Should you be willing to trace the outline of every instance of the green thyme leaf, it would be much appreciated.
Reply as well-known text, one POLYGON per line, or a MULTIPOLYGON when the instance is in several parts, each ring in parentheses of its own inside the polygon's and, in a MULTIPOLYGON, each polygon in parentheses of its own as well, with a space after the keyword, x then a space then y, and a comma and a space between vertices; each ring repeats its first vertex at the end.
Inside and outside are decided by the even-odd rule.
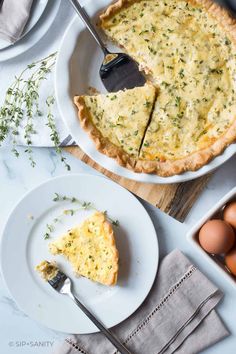
MULTIPOLYGON (((0 147, 2 142, 8 138, 10 138, 13 146, 12 151, 17 158, 20 154, 16 148, 17 142, 17 137, 19 134, 19 128, 23 126, 24 128, 24 139, 27 146, 24 153, 27 153, 32 167, 35 167, 36 163, 34 159, 32 147, 32 141, 33 135, 37 134, 35 127, 35 119, 43 116, 43 111, 39 106, 39 92, 42 82, 46 80, 48 75, 52 70, 55 64, 57 52, 56 52, 44 58, 27 65, 25 69, 17 76, 15 76, 15 80, 9 88, 7 89, 4 102, 0 110, 0 147)), ((48 120, 47 126, 51 129, 51 139, 55 146, 56 150, 65 166, 69 170, 70 168, 62 154, 61 148, 59 148, 59 139, 55 124, 55 119, 52 113, 51 108, 55 102, 55 97, 49 96, 46 103, 48 110, 47 116, 48 120)))

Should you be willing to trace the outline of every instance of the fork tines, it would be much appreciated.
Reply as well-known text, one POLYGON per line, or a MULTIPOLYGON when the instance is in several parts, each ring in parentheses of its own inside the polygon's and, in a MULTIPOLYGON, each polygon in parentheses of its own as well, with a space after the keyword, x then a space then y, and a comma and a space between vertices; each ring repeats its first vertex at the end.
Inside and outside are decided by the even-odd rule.
POLYGON ((59 289, 60 291, 61 285, 62 287, 64 283, 67 278, 67 276, 59 270, 58 271, 56 275, 56 276, 49 280, 48 281, 48 282, 54 289, 58 291, 59 289))

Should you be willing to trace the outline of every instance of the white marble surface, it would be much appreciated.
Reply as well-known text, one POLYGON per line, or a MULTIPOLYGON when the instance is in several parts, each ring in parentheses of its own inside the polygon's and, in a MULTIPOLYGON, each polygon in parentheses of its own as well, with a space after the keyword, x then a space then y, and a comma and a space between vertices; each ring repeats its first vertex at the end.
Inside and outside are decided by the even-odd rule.
MULTIPOLYGON (((215 202, 236 185, 236 157, 234 157, 216 172, 205 190, 191 211, 185 223, 181 224, 148 204, 144 203, 151 216, 156 228, 160 245, 161 258, 175 248, 179 248, 189 256, 202 271, 224 291, 225 295, 224 299, 218 308, 219 313, 231 333, 228 338, 205 351, 206 354, 235 354, 236 342, 236 290, 226 281, 220 277, 213 267, 200 257, 185 239, 186 232, 215 202)), ((21 148, 21 156, 18 160, 12 155, 9 147, 0 148, 0 234, 8 215, 16 202, 30 189, 40 183, 52 177, 67 173, 52 149, 34 149, 37 166, 32 170, 21 148)), ((13 354, 17 353, 30 354, 48 354, 64 339, 64 334, 54 332, 36 323, 21 312, 11 298, 1 278, 0 279, 0 339, 1 347, 0 352, 4 354, 13 354)), ((0 91, 2 94, 15 73, 19 71, 28 63, 37 58, 49 53, 49 44, 51 52, 57 48, 59 40, 73 13, 64 0, 62 0, 62 5, 57 19, 52 29, 33 49, 17 58, 0 65, 1 84, 0 91)), ((87 172, 95 174, 96 172, 81 162, 70 156, 66 156, 73 172, 87 172)), ((34 295, 29 293, 29 301, 33 301, 34 295)))

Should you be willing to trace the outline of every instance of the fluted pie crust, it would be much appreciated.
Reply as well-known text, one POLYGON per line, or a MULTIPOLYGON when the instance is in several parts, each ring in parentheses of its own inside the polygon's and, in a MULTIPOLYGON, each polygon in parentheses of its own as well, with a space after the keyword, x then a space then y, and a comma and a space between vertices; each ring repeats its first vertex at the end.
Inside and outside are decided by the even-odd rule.
POLYGON ((105 138, 92 122, 90 118, 90 115, 86 106, 83 96, 75 96, 74 101, 78 109, 78 114, 81 126, 89 135, 95 144, 97 150, 111 158, 114 158, 120 165, 132 170, 135 169, 136 159, 126 153, 121 147, 117 146, 111 142, 108 138, 105 138))
MULTIPOLYGON (((157 97, 156 107, 145 131, 144 141, 138 158, 131 156, 102 136, 99 130, 92 124, 82 97, 75 98, 75 102, 79 109, 79 117, 83 128, 87 131, 95 142, 97 149, 108 156, 116 159, 118 163, 136 172, 152 173, 163 177, 175 175, 188 171, 195 171, 205 165, 216 156, 222 153, 227 146, 236 141, 236 106, 234 102, 234 91, 233 72, 236 76, 236 65, 232 62, 236 60, 236 20, 230 16, 228 12, 209 0, 196 0, 182 1, 174 1, 181 6, 186 3, 197 8, 199 12, 196 16, 204 16, 204 12, 217 23, 216 36, 221 28, 222 38, 219 36, 220 45, 225 51, 216 63, 217 68, 204 68, 204 60, 199 60, 199 70, 210 70, 209 81, 215 91, 215 96, 209 100, 209 109, 207 113, 210 121, 204 129, 200 125, 200 135, 195 137, 196 143, 189 138, 188 133, 176 133, 176 126, 181 123, 181 119, 174 122, 173 134, 175 138, 176 150, 171 146, 171 139, 167 144, 162 136, 167 136, 170 129, 168 125, 158 134, 153 127, 163 122, 164 116, 159 120, 160 107, 170 93, 168 88, 172 82, 167 83, 159 102, 157 97), (178 146, 187 135, 185 145, 191 147, 189 152, 178 146), (232 98, 227 107, 223 104, 228 97, 228 83, 232 98), (225 34, 225 43, 221 42, 225 34), (156 142, 160 140, 160 149, 156 142), (220 85, 215 87, 217 81, 220 85), (169 153, 168 148, 173 149, 169 153), (203 11, 203 15, 198 14, 203 11)), ((101 16, 101 27, 109 37, 139 62, 141 69, 152 76, 155 84, 162 89, 158 73, 159 67, 154 65, 155 48, 150 48, 150 65, 142 59, 141 55, 145 58, 145 49, 143 54, 132 52, 137 49, 130 48, 132 40, 126 42, 118 35, 119 29, 113 33, 108 30, 114 17, 131 4, 145 3, 143 0, 120 0, 109 6, 101 16)), ((195 117, 197 113, 191 108, 191 95, 188 101, 184 101, 186 93, 190 92, 192 87, 190 83, 190 89, 185 91, 181 97, 179 86, 175 100, 176 104, 172 104, 174 112, 178 110, 177 116, 184 117, 181 111, 182 99, 184 108, 182 110, 190 115, 185 125, 189 124, 190 130, 193 135, 198 128, 195 117), (196 127, 192 129, 190 124, 192 116, 195 120, 196 127)), ((211 31, 212 37, 213 54, 217 53, 217 43, 211 31)), ((179 81, 177 85, 184 83, 184 71, 180 71, 178 77, 179 81)), ((136 33, 138 29, 133 26, 134 22, 130 21, 130 25, 136 33)), ((145 30, 135 34, 138 40, 145 30)), ((171 29, 167 28, 167 35, 174 33, 171 29)), ((171 124, 172 120, 168 116, 166 124, 171 124)), ((203 113, 203 118, 199 119, 200 123, 205 119, 203 113)), ((203 93, 210 91, 204 88, 203 93)), ((186 55, 188 61, 192 57, 186 55)), ((197 103, 197 109, 202 107, 197 103)), ((183 63, 187 59, 184 55, 183 63)), ((170 70, 176 70, 176 68, 171 68, 170 64, 170 70)), ((146 41, 150 42, 147 35, 146 41)), ((202 58, 200 54, 196 58, 202 58)), ((201 92, 197 93, 201 98, 201 92)), ((205 56, 209 55, 206 50, 205 56)), ((184 66, 185 71, 189 68, 184 66)), ((209 30, 212 31, 212 26, 209 30)))
POLYGON ((157 92, 156 88, 151 83, 147 83, 142 87, 138 87, 131 90, 119 91, 119 92, 93 96, 74 96, 74 102, 78 109, 78 114, 81 126, 89 135, 95 144, 97 150, 106 155, 117 160, 119 164, 134 171, 144 134, 150 119, 157 92), (95 118, 105 109, 105 117, 102 123, 95 118))

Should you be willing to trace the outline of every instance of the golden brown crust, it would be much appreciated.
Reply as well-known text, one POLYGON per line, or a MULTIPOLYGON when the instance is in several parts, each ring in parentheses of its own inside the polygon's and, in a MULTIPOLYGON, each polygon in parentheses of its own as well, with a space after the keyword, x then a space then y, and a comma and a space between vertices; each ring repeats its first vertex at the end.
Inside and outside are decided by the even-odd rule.
POLYGON ((78 116, 81 123, 82 128, 86 131, 94 142, 97 150, 109 157, 116 159, 119 164, 132 170, 135 168, 136 159, 132 157, 127 154, 123 149, 115 145, 106 138, 102 136, 100 132, 91 121, 90 115, 86 107, 85 102, 83 96, 74 96, 74 102, 78 109, 78 116))
MULTIPOLYGON (((157 174, 164 177, 180 174, 187 171, 195 171, 202 167, 225 150, 227 146, 236 141, 236 116, 235 121, 226 133, 222 136, 213 144, 211 146, 190 155, 185 158, 176 160, 171 160, 163 162, 155 161, 147 161, 139 159, 135 164, 128 167, 137 172, 150 173, 157 174)), ((198 5, 202 7, 217 20, 224 30, 231 38, 236 47, 236 19, 231 16, 228 11, 210 0, 188 0, 188 2, 194 5, 198 5)), ((112 16, 125 6, 141 0, 118 0, 118 1, 109 6, 100 16, 101 23, 101 27, 105 28, 105 21, 109 20, 112 16)))
POLYGON ((119 254, 116 246, 114 233, 113 229, 111 225, 108 221, 105 220, 104 222, 104 226, 110 238, 111 247, 113 250, 114 257, 113 258, 113 266, 112 268, 113 272, 110 272, 110 278, 108 278, 106 282, 103 283, 106 285, 111 286, 116 284, 117 283, 118 271, 119 267, 118 264, 119 258, 119 254))
POLYGON ((180 174, 187 171, 195 171, 204 166, 215 157, 219 155, 227 146, 236 141, 236 116, 234 123, 225 134, 212 145, 206 149, 201 150, 182 159, 165 161, 165 162, 141 160, 142 159, 137 160, 131 157, 120 148, 111 143, 108 139, 103 137, 98 129, 92 123, 83 98, 82 96, 75 96, 74 101, 78 109, 78 116, 80 120, 82 128, 87 132, 95 143, 96 149, 109 157, 116 159, 118 163, 122 166, 137 172, 157 174, 160 176, 165 177, 180 174))
POLYGON ((214 144, 207 148, 196 152, 190 155, 185 158, 176 160, 170 160, 165 162, 151 161, 138 160, 135 166, 135 172, 154 173, 164 177, 170 176, 182 173, 188 171, 195 171, 204 166, 215 157, 221 154, 225 150, 227 146, 236 141, 236 116, 233 124, 225 134, 217 140, 214 144))
MULTIPOLYGON (((236 21, 234 17, 224 8, 217 4, 211 0, 185 0, 188 2, 192 4, 193 5, 198 5, 204 8, 219 21, 219 23, 223 25, 224 28, 230 32, 232 31, 232 26, 234 30, 236 26, 236 21)), ((103 27, 104 21, 109 20, 112 16, 118 12, 124 7, 133 3, 141 1, 142 0, 117 0, 116 2, 108 6, 106 10, 101 14, 100 13, 101 26, 103 27)), ((233 33, 233 35, 236 39, 236 33, 233 33)))
POLYGON ((131 4, 140 0, 119 0, 114 3, 108 6, 108 8, 100 15, 101 25, 103 26, 105 20, 107 20, 113 16, 115 14, 122 8, 126 5, 131 4))

